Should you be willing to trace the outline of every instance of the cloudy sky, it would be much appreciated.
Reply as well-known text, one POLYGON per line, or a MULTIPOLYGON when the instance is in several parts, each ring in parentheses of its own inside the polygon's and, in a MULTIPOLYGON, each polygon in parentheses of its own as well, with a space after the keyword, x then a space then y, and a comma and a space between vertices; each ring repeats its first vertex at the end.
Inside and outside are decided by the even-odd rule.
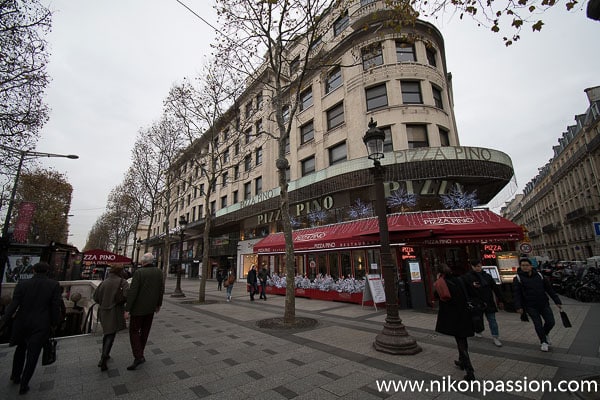
MULTIPOLYGON (((78 160, 51 158, 42 163, 66 174, 74 189, 70 221, 72 234, 69 241, 81 249, 94 222, 103 213, 110 190, 120 183, 130 163, 130 154, 137 132, 160 118, 163 100, 173 84, 199 73, 214 35, 209 27, 175 0, 47 0, 54 11, 53 30, 49 37, 52 53, 48 70, 53 80, 47 90, 47 102, 52 109, 49 123, 44 127, 37 151, 80 155, 78 160)), ((568 125, 574 124, 574 115, 585 112, 588 102, 583 89, 600 85, 600 54, 597 43, 600 33, 600 23, 586 18, 584 11, 565 13, 561 6, 543 17, 546 24, 540 33, 524 32, 521 42, 506 48, 499 35, 478 27, 471 21, 446 16, 443 21, 432 21, 444 34, 448 71, 452 73, 456 116, 461 145, 493 148, 505 152, 512 158, 516 175, 516 186, 498 196, 490 206, 496 209, 522 188, 552 156, 552 149, 568 125)), ((210 0, 182 0, 207 21, 215 22, 210 0)))

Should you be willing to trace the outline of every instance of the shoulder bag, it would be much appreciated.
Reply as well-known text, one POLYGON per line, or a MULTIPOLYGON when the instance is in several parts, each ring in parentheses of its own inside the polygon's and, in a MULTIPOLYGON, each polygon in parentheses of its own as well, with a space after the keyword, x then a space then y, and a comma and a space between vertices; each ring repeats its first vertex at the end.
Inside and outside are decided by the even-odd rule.
POLYGON ((57 341, 53 336, 46 341, 43 346, 42 359, 42 364, 44 366, 53 364, 57 358, 57 352, 56 354, 57 346, 57 341))

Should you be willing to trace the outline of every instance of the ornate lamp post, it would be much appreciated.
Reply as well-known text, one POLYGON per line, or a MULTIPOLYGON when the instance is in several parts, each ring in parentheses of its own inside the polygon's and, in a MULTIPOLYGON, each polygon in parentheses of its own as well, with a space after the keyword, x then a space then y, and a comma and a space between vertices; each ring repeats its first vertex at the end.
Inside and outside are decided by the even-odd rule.
POLYGON ((180 230, 180 240, 179 263, 177 269, 177 273, 176 286, 174 291, 171 297, 185 297, 185 295, 181 289, 181 275, 183 256, 183 245, 185 233, 185 229, 187 224, 187 220, 184 216, 180 216, 180 218, 178 222, 180 230))
POLYGON ((377 123, 371 118, 368 126, 369 128, 363 137, 363 141, 367 148, 368 158, 373 160, 374 164, 372 171, 374 177, 376 200, 376 210, 379 224, 381 248, 380 252, 386 300, 386 309, 387 313, 382 332, 378 334, 373 345, 376 350, 390 354, 411 355, 418 353, 422 350, 415 341, 407 332, 399 316, 397 289, 396 285, 397 277, 397 271, 391 255, 383 181, 384 177, 384 168, 378 160, 384 157, 383 148, 385 133, 377 127, 377 123))
POLYGON ((138 267, 139 257, 140 250, 142 241, 141 238, 138 238, 136 244, 137 242, 136 250, 135 267, 136 268, 138 267))

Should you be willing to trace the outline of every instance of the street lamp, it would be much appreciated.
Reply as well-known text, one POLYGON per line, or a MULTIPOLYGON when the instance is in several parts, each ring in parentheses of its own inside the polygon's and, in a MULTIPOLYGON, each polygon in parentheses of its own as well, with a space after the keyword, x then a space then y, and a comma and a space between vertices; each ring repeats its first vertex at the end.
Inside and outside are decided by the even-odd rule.
POLYGON ((363 138, 368 154, 368 158, 373 160, 374 164, 372 171, 374 177, 376 200, 376 210, 379 224, 381 249, 380 253, 386 301, 386 317, 382 332, 376 338, 373 344, 375 350, 391 354, 410 355, 419 353, 422 349, 408 333, 399 316, 397 287, 396 289, 397 271, 391 255, 383 181, 384 175, 384 168, 378 160, 384 157, 383 148, 385 133, 377 127, 377 123, 371 118, 368 129, 363 138))
POLYGON ((185 233, 185 229, 188 221, 184 216, 180 216, 180 218, 178 222, 180 230, 180 244, 179 259, 179 263, 177 269, 177 273, 176 286, 174 291, 171 297, 185 297, 185 295, 181 289, 181 275, 183 255, 183 244, 185 233))
POLYGON ((23 163, 26 159, 30 159, 48 157, 66 158, 73 159, 77 159, 80 157, 76 155, 66 155, 17 149, 2 145, 0 145, 0 148, 9 152, 19 154, 19 163, 17 168, 13 185, 7 208, 7 211, 2 231, 2 236, 0 239, 0 276, 4 276, 5 268, 8 258, 8 249, 10 241, 8 237, 8 233, 13 206, 19 179, 23 163))
POLYGON ((136 244, 137 242, 137 249, 135 263, 135 268, 139 267, 138 266, 139 255, 142 241, 141 238, 138 238, 136 244))

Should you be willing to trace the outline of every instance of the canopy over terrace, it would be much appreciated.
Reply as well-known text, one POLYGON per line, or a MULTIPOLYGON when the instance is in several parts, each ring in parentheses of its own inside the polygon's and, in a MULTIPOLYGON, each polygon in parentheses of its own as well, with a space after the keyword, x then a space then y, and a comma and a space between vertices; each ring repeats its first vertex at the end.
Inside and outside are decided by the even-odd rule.
MULTIPOLYGON (((463 244, 485 242, 514 241, 523 240, 523 231, 520 226, 486 209, 477 209, 473 210, 451 210, 394 214, 388 215, 388 224, 392 242, 403 242, 429 244, 463 244)), ((379 230, 377 218, 370 218, 312 228, 297 230, 292 233, 295 251, 301 252, 330 250, 343 248, 372 247, 379 246, 379 230)), ((268 236, 254 246, 254 252, 264 254, 285 253, 285 242, 283 233, 276 233, 268 236)))
POLYGON ((99 249, 92 249, 84 252, 83 262, 87 264, 132 264, 132 259, 124 256, 103 250, 99 249))

